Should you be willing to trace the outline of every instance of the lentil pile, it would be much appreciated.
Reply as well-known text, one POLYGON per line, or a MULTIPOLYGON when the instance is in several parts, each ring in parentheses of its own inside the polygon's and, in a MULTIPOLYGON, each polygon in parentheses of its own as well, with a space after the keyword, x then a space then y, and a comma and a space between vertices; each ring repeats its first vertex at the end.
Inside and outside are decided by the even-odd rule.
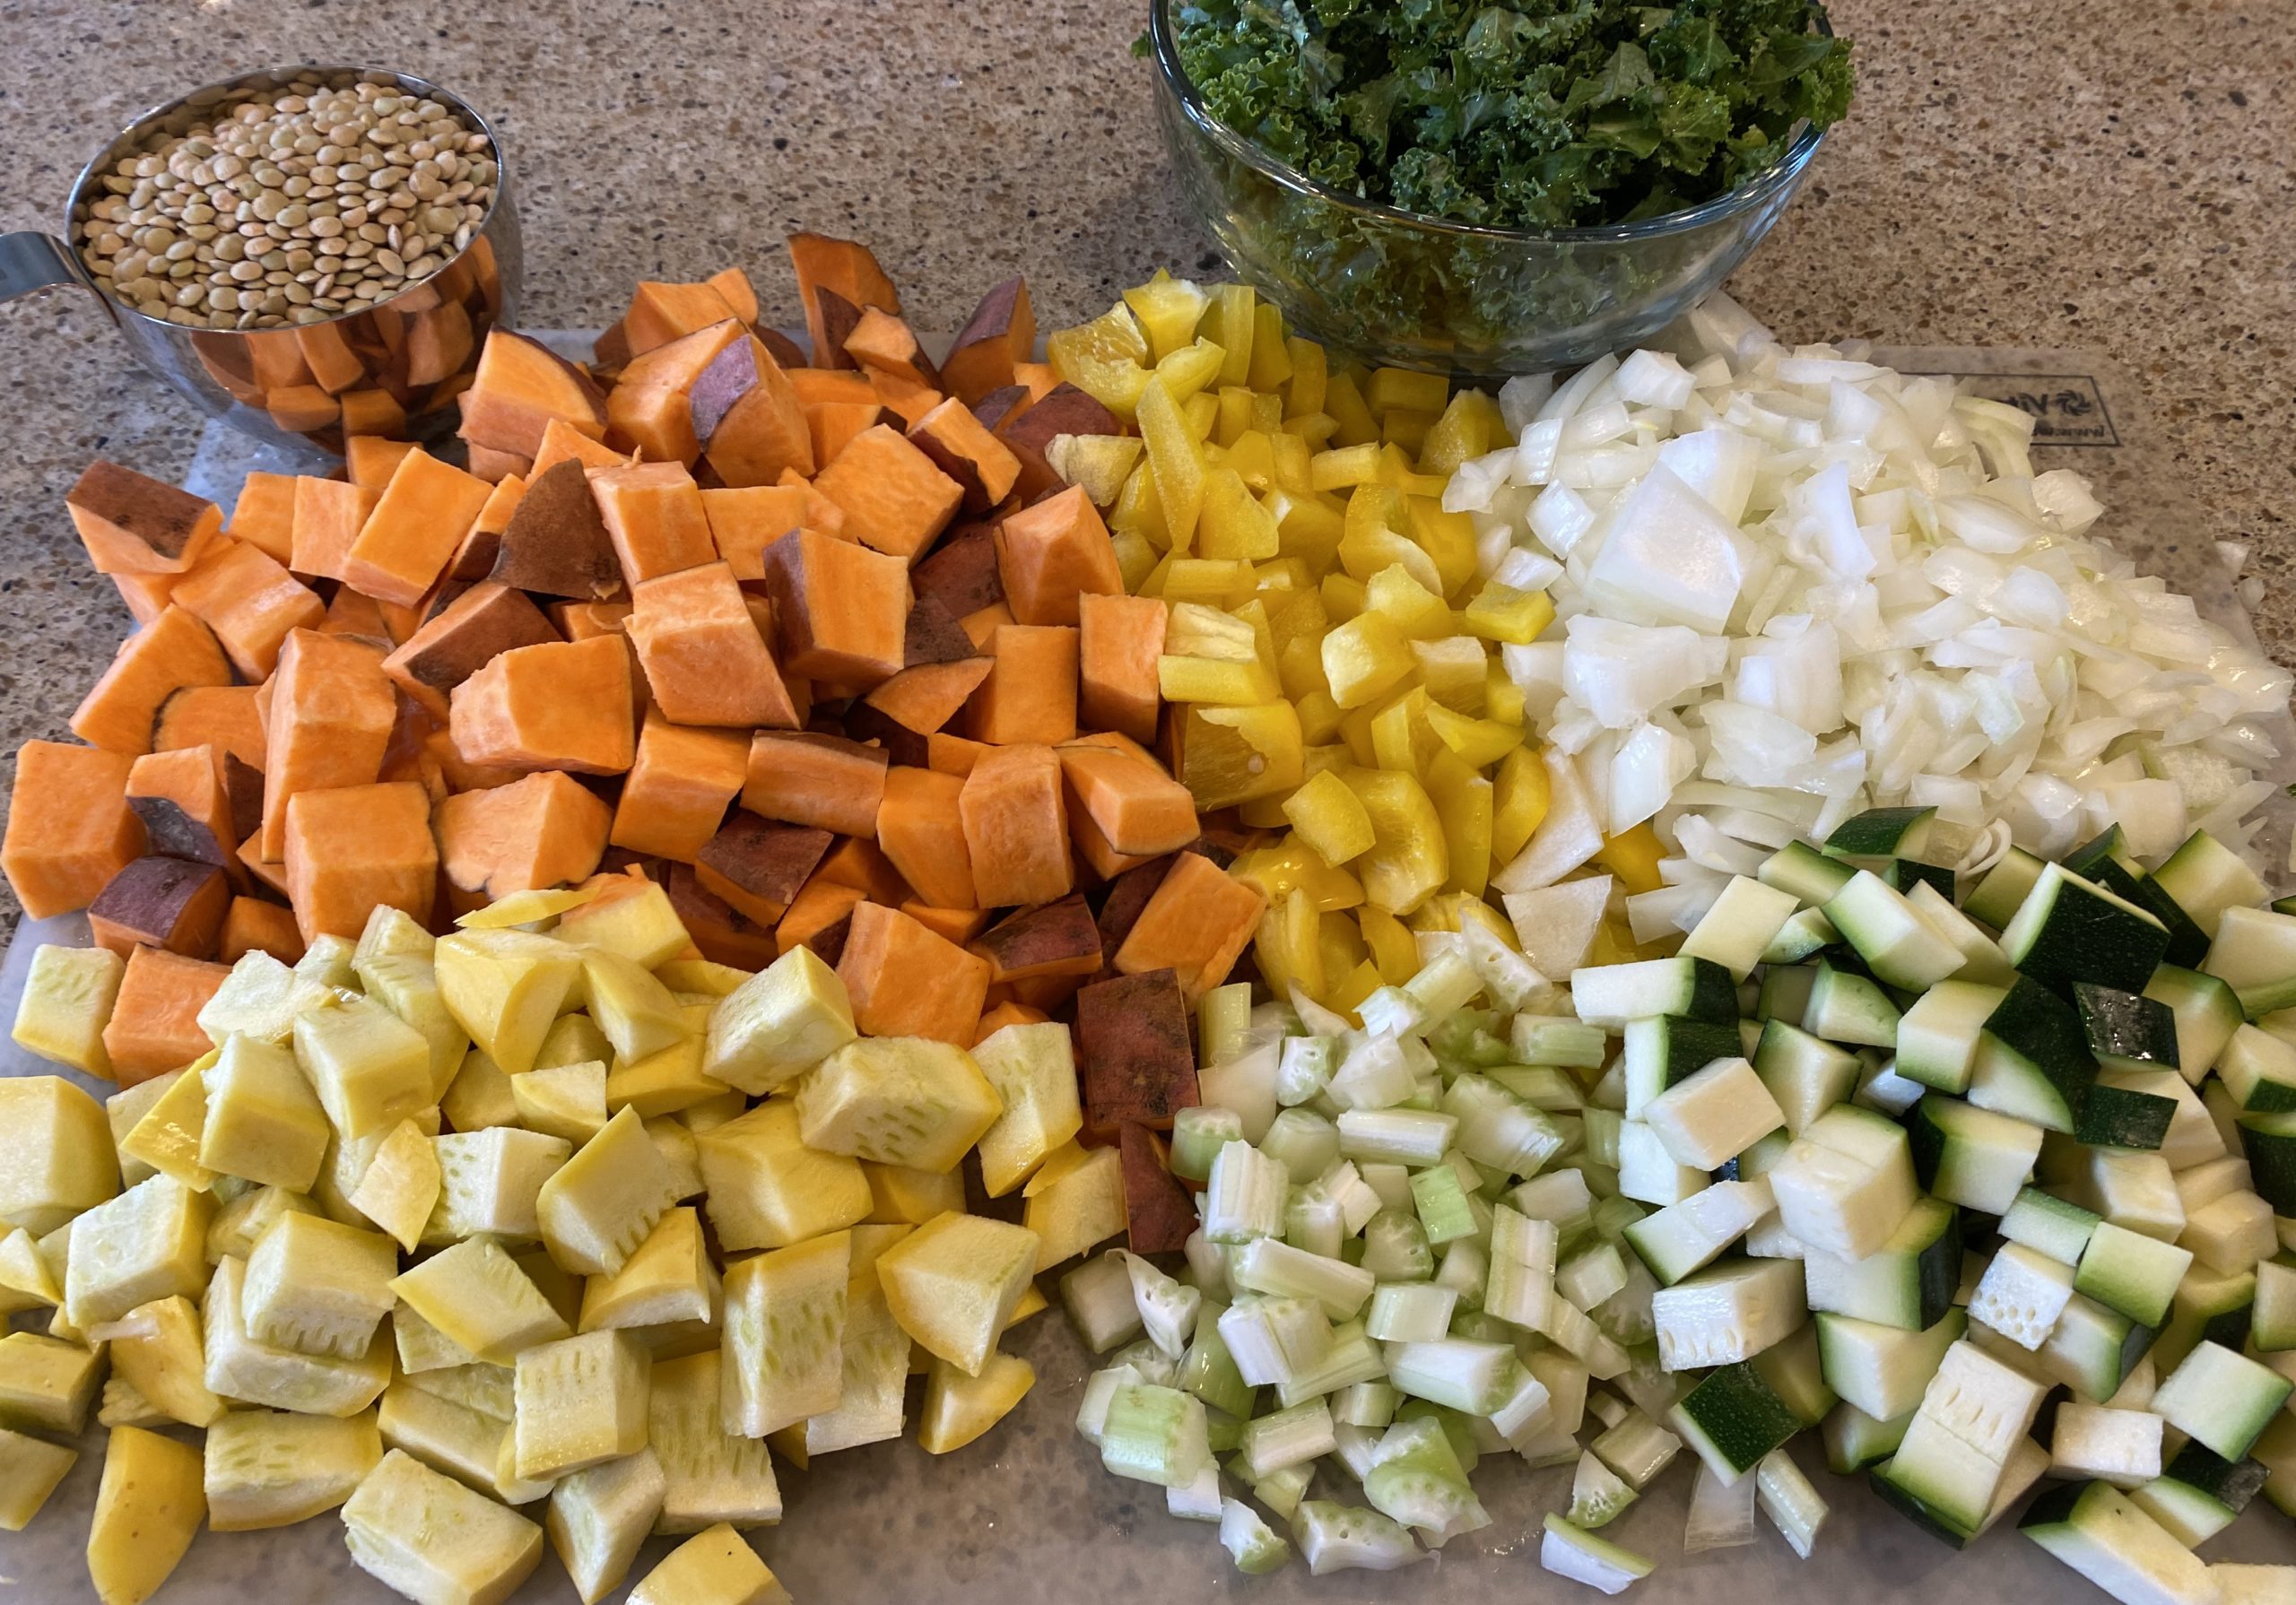
POLYGON ((146 314, 198 328, 257 329, 317 322, 382 302, 439 270, 463 248, 483 221, 495 193, 499 166, 489 137, 444 105, 405 90, 391 78, 345 74, 300 75, 282 87, 222 101, 183 133, 155 134, 106 173, 76 240, 88 268, 120 301, 146 314))

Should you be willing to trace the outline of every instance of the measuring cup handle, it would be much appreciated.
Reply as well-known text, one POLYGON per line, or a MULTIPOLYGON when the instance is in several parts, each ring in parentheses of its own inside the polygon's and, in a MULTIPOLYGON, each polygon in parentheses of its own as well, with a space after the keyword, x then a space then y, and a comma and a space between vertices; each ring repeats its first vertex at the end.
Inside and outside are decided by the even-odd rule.
POLYGON ((13 299, 39 289, 60 284, 86 286, 66 246, 52 236, 40 230, 18 230, 0 235, 0 300, 13 299))

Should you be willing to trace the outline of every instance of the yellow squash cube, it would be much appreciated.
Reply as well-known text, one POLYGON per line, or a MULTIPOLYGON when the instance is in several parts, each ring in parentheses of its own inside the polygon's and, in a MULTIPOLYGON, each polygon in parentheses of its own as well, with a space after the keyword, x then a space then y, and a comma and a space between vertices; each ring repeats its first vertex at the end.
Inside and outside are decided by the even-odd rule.
POLYGON ((926 1224, 885 1250, 875 1268, 894 1320, 918 1343, 969 1375, 978 1376, 1037 1267, 1040 1239, 1036 1232, 1021 1226, 952 1212, 926 1224))
POLYGON ((0 1152, 0 1226, 25 1228, 39 1237, 68 1222, 74 1216, 112 1197, 121 1185, 113 1135, 105 1108, 72 1083, 56 1075, 0 1078, 0 1129, 8 1134, 0 1152))
POLYGON ((1003 1111, 1002 1102, 968 1051, 945 1043, 911 1037, 858 1039, 832 1054, 800 1084, 795 1100, 803 1139, 809 1147, 826 1152, 936 1172, 951 1171, 1003 1111))
POLYGON ((190 1547, 206 1516, 201 1447, 139 1428, 116 1427, 109 1436, 86 1549, 90 1578, 103 1605, 139 1605, 159 1590, 190 1547))

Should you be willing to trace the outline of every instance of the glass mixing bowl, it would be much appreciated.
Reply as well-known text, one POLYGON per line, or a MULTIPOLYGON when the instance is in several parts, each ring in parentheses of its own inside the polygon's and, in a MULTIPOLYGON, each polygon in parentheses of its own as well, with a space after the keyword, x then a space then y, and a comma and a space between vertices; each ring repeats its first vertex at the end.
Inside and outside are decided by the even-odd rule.
POLYGON ((1805 127, 1779 162, 1734 190, 1692 208, 1629 224, 1542 230, 1498 229, 1445 221, 1372 203, 1309 178, 1213 118, 1179 62, 1170 0, 1151 0, 1151 30, 1161 132, 1183 195, 1237 273, 1276 301, 1298 332, 1375 363, 1483 380, 1570 366, 1645 340, 1719 285, 1762 239, 1799 191, 1823 131, 1805 127))

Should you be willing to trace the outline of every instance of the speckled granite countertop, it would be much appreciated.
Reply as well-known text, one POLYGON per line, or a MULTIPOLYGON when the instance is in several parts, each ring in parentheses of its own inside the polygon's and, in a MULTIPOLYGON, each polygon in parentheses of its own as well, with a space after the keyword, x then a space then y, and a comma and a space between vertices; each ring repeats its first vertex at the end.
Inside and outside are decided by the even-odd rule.
MULTIPOLYGON (((261 64, 352 58, 403 65, 455 88, 495 118, 517 173, 529 259, 525 322, 544 327, 610 322, 637 277, 695 278, 731 263, 750 267, 771 306, 792 299, 779 236, 804 226, 869 239, 900 282, 919 327, 952 327, 987 283, 1022 270, 1048 326, 1095 310, 1159 264, 1216 265, 1165 184, 1146 67, 1126 53, 1144 8, 1122 0, 997 0, 985 6, 800 0, 422 4, 209 0, 158 9, 129 0, 0 0, 0 146, 13 156, 0 226, 53 226, 78 165, 136 109, 190 85, 261 64)), ((1826 145, 1804 198, 1730 289, 1788 338, 2093 349, 2135 371, 2183 474, 2225 539, 2253 542, 2269 589, 2257 624, 2275 654, 2296 652, 2296 534, 2285 508, 2296 489, 2296 389, 2287 376, 2296 337, 2296 48, 2265 8, 2205 0, 1835 1, 1836 24, 1859 40, 1860 102, 1826 145)), ((0 463, 0 586, 13 620, 0 672, 0 754, 33 736, 56 736, 126 626, 110 585, 86 570, 60 504, 72 478, 98 452, 161 475, 182 472, 198 437, 194 412, 131 367, 94 306, 61 290, 0 311, 0 384, 10 439, 0 463)))

